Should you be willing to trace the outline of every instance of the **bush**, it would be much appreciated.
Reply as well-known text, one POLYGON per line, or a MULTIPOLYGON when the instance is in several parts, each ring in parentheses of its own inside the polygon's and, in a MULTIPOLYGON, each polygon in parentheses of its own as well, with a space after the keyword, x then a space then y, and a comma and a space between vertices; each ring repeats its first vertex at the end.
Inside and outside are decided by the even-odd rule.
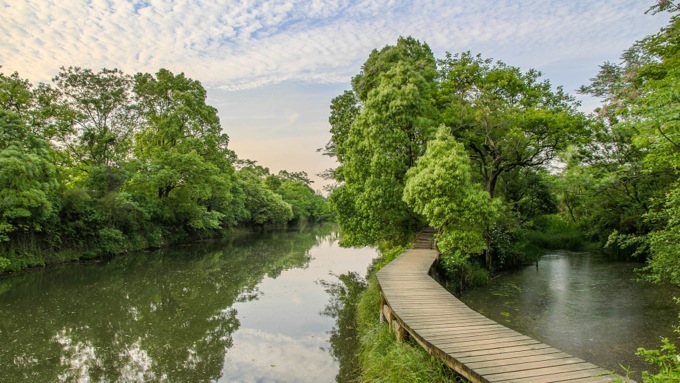
POLYGON ((488 284, 490 280, 490 272, 479 263, 473 260, 468 260, 461 262, 454 262, 453 258, 449 257, 445 254, 443 254, 436 270, 445 280, 444 284, 447 289, 455 291, 459 293, 467 289, 488 284))
MULTIPOLYGON (((648 383, 653 383, 680 382, 680 355, 677 350, 676 345, 666 338, 662 338, 662 344, 660 348, 651 350, 640 348, 637 351, 637 355, 642 356, 649 363, 655 365, 660 370, 655 375, 644 370, 642 374, 643 382, 648 383)), ((680 336, 680 327, 676 327, 674 332, 680 336)), ((680 299, 676 298, 676 303, 680 304, 680 299)))

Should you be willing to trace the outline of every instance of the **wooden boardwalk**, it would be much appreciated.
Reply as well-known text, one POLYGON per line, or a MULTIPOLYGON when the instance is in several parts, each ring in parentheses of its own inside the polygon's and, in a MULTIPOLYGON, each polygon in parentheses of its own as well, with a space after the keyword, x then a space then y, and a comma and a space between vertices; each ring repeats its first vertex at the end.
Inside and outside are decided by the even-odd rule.
POLYGON ((400 338, 410 336, 431 354, 436 355, 457 372, 471 381, 478 382, 632 382, 592 364, 551 347, 499 324, 474 311, 456 298, 428 275, 439 255, 437 250, 432 249, 432 232, 420 234, 415 246, 381 269, 376 275, 381 289, 381 319, 386 319, 400 338))

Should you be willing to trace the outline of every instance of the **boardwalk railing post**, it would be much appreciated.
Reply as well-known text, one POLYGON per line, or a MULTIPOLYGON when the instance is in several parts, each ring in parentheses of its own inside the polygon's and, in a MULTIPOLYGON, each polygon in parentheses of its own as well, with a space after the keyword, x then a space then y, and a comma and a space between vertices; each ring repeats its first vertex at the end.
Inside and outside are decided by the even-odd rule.
POLYGON ((380 314, 380 323, 383 323, 386 319, 384 312, 384 311, 386 304, 384 297, 384 296, 381 291, 380 296, 380 308, 379 306, 380 314))
POLYGON ((395 333, 396 337, 398 341, 403 341, 407 339, 408 334, 404 327, 400 325, 400 324, 397 319, 393 319, 392 323, 392 327, 395 333))

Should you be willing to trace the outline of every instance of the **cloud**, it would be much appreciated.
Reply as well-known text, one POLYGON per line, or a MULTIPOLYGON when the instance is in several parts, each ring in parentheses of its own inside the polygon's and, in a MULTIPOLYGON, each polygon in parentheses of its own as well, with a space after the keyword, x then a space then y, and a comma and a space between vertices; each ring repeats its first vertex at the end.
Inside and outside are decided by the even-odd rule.
MULTIPOLYGON (((456 52, 470 50, 524 69, 537 68, 556 84, 571 92, 596 74, 598 65, 607 60, 616 61, 622 51, 638 39, 655 32, 668 21, 669 15, 643 15, 653 0, 592 0, 574 1, 552 0, 418 0, 0 0, 0 32, 4 39, 0 47, 0 64, 4 73, 18 71, 22 77, 35 81, 47 81, 56 74, 60 66, 80 66, 97 70, 103 67, 119 68, 128 73, 151 72, 166 68, 200 81, 209 91, 209 104, 218 106, 225 130, 232 136, 232 145, 242 157, 255 159, 274 169, 306 170, 310 175, 333 165, 333 161, 313 151, 328 141, 328 107, 330 99, 348 87, 352 76, 358 73, 371 50, 395 43, 398 36, 412 36, 428 43, 439 58, 445 51, 456 52), (294 89, 286 93, 275 93, 280 88, 288 89, 287 84, 316 84, 325 90, 312 92, 317 99, 308 100, 309 90, 294 89)), ((317 179, 316 188, 325 183, 317 179)))
POLYGON ((625 47, 615 41, 630 40, 650 32, 647 25, 652 16, 642 16, 645 6, 634 0, 577 2, 549 1, 483 1, 475 2, 440 0, 413 1, 379 0, 340 1, 322 0, 305 1, 163 0, 115 0, 84 2, 76 0, 0 0, 0 31, 5 37, 0 50, 0 63, 10 70, 20 70, 22 75, 35 80, 48 80, 61 65, 76 65, 94 68, 119 67, 128 72, 154 71, 162 67, 185 72, 191 77, 219 88, 232 90, 252 88, 289 80, 328 83, 346 82, 356 72, 371 50, 394 42, 399 35, 410 35, 428 42, 437 52, 468 50, 498 53, 497 58, 514 57, 523 65, 547 62, 549 58, 591 54, 604 50, 618 52, 625 47))
POLYGON ((219 381, 240 382, 312 382, 333 381, 338 370, 338 366, 329 353, 323 353, 318 350, 330 348, 325 333, 299 338, 293 338, 282 334, 266 332, 254 329, 244 328, 234 334, 234 347, 227 352, 222 373, 223 379, 219 381))

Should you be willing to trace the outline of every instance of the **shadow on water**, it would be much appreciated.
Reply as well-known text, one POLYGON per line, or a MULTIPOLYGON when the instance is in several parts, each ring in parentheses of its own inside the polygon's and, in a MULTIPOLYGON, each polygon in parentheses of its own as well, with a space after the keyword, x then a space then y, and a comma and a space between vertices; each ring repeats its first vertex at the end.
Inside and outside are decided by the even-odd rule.
POLYGON ((472 308, 488 317, 529 336, 600 366, 625 375, 624 368, 633 371, 631 377, 640 381, 640 371, 653 369, 635 354, 637 347, 658 348, 661 337, 673 337, 672 331, 676 321, 678 308, 673 300, 673 296, 680 296, 680 290, 672 287, 655 285, 638 280, 635 271, 641 264, 615 262, 596 254, 558 251, 546 254, 540 259, 538 267, 530 266, 512 274, 501 276, 489 286, 467 292, 460 298, 472 308))
POLYGON ((357 306, 360 294, 367 288, 367 281, 357 273, 351 272, 338 276, 339 282, 330 282, 322 281, 321 283, 332 298, 321 314, 336 319, 336 324, 330 332, 330 341, 331 345, 330 352, 339 365, 339 371, 336 377, 336 383, 358 382, 361 373, 357 350, 360 346, 356 324, 356 318, 357 306))
POLYGON ((217 242, 211 242, 148 253, 141 253, 97 263, 75 264, 45 272, 38 271, 0 279, 0 363, 2 367, 1 382, 93 381, 98 382, 213 382, 221 379, 227 351, 233 346, 232 334, 242 325, 233 304, 260 299, 258 285, 265 276, 275 278, 284 271, 293 268, 307 268, 311 259, 309 249, 335 235, 331 229, 315 229, 298 232, 277 232, 243 235, 217 242))

